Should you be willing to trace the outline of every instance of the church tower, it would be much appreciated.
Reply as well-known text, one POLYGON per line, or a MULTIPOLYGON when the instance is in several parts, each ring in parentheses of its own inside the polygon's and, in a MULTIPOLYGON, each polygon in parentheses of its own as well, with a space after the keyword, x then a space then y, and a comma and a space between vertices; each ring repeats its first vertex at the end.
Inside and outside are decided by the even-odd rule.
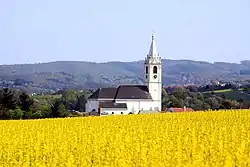
POLYGON ((157 52, 156 47, 154 33, 152 36, 152 39, 150 47, 149 52, 145 59, 145 84, 148 86, 149 92, 151 95, 153 100, 157 105, 154 110, 156 110, 161 111, 161 107, 162 89, 162 67, 161 58, 157 52))

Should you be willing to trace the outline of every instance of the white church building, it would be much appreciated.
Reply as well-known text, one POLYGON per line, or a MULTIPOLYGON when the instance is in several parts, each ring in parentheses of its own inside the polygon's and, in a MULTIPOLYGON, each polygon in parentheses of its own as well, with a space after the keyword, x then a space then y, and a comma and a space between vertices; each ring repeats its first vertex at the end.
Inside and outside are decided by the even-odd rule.
POLYGON ((148 55, 146 56, 144 66, 144 71, 145 85, 121 85, 116 88, 100 88, 95 91, 91 96, 90 95, 86 104, 86 111, 88 112, 95 113, 95 115, 112 115, 131 114, 148 113, 153 112, 157 112, 161 111, 161 106, 162 84, 162 67, 161 58, 157 52, 156 48, 155 39, 154 35, 152 35, 152 39, 148 55))

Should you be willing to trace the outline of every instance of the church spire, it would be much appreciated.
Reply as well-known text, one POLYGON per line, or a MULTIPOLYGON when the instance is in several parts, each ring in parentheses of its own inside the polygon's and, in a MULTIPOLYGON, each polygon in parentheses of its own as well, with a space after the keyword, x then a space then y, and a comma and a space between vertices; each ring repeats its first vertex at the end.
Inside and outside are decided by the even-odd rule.
POLYGON ((162 67, 161 58, 157 52, 156 47, 154 34, 152 34, 152 39, 148 55, 147 56, 145 59, 144 65, 145 67, 145 83, 148 87, 148 90, 151 95, 153 101, 155 102, 156 106, 156 110, 161 111, 161 102, 162 96, 161 98, 162 92, 162 67))
POLYGON ((156 49, 155 38, 154 34, 152 34, 152 39, 149 51, 148 56, 151 57, 158 57, 158 54, 156 49))

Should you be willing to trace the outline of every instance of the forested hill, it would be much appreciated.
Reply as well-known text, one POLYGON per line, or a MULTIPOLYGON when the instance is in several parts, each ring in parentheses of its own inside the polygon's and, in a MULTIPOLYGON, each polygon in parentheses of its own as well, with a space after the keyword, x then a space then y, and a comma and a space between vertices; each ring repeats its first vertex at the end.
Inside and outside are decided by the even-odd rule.
MULTIPOLYGON (((87 62, 65 61, 60 61, 56 62, 35 64, 5 65, 0 65, 0 87, 15 87, 26 91, 33 92, 47 91, 68 88, 84 89, 119 85, 120 84, 139 84, 143 83, 143 65, 144 67, 143 61, 128 62, 111 62, 101 63, 87 62)), ((163 59, 163 85, 178 84, 205 84, 212 80, 232 81, 249 79, 250 74, 250 60, 245 60, 238 64, 234 63, 217 62, 215 63, 187 60, 169 60, 163 59)))

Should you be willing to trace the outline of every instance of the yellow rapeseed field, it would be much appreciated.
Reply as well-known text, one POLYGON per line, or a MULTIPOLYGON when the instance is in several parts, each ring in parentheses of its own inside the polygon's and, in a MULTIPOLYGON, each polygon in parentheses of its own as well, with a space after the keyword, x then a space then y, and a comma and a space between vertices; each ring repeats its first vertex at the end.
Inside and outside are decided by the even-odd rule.
POLYGON ((8 167, 9 166, 19 167, 32 166, 53 166, 57 167, 62 166, 117 166, 124 167, 128 166, 132 167, 191 166, 208 166, 212 167, 223 166, 250 166, 250 110, 233 111, 202 112, 186 113, 170 113, 138 115, 99 117, 75 118, 32 120, 0 121, 0 166, 8 167))

